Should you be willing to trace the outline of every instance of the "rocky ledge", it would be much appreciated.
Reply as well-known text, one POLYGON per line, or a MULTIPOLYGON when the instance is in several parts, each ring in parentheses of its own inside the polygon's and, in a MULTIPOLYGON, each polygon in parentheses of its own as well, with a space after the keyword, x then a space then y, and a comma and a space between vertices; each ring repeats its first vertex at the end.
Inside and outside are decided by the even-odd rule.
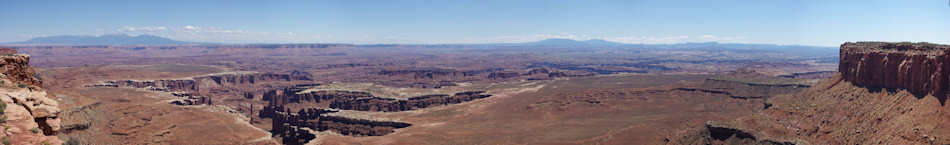
POLYGON ((58 102, 54 99, 48 96, 46 92, 41 88, 41 80, 35 77, 35 73, 29 65, 30 56, 16 53, 15 49, 4 48, 0 48, 0 53, 4 54, 0 58, 0 126, 4 127, 0 132, 0 136, 4 144, 62 144, 62 141, 55 136, 61 129, 59 116, 58 102))
POLYGON ((349 118, 337 116, 330 116, 325 114, 338 112, 334 110, 310 108, 304 109, 294 112, 281 106, 277 106, 271 109, 262 110, 259 116, 272 119, 272 128, 271 132, 276 136, 282 137, 282 144, 294 145, 303 144, 315 138, 314 131, 332 131, 343 135, 356 136, 380 136, 392 133, 397 129, 412 126, 408 123, 385 121, 378 121, 362 119, 349 118))
POLYGON ((303 93, 298 93, 302 88, 289 88, 281 90, 275 90, 268 92, 263 95, 264 99, 269 101, 269 106, 282 106, 292 103, 310 103, 323 104, 330 108, 345 110, 388 112, 393 112, 415 110, 430 107, 461 103, 489 97, 492 96, 482 91, 473 91, 459 92, 451 95, 447 94, 437 94, 417 96, 409 98, 404 100, 384 97, 378 97, 366 92, 338 90, 333 90, 315 91, 303 93))

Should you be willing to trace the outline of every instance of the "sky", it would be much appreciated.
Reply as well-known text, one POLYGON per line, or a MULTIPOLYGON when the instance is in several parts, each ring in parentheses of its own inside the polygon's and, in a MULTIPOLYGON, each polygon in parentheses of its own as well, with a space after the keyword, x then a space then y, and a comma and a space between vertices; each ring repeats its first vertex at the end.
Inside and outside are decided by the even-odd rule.
POLYGON ((384 0, 373 1, 355 0, 331 0, 283 1, 239 0, 227 1, 205 0, 93 0, 83 1, 67 0, 59 1, 37 0, 0 0, 0 42, 24 41, 36 37, 59 35, 96 35, 119 34, 137 35, 148 34, 186 41, 236 43, 354 43, 358 44, 399 43, 421 44, 526 42, 554 38, 563 38, 580 40, 599 39, 627 43, 661 44, 695 42, 754 43, 797 45, 837 46, 847 41, 922 41, 950 44, 950 1, 946 0, 698 0, 619 0, 615 1, 581 0, 384 0))

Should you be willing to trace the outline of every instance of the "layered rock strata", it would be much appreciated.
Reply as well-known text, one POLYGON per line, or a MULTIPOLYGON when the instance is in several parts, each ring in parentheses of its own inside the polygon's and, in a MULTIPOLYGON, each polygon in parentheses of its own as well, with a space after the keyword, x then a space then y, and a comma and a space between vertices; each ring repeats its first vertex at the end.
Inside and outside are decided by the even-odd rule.
POLYGON ((343 135, 360 136, 382 136, 394 132, 395 129, 408 127, 412 125, 408 123, 385 121, 377 121, 361 119, 357 119, 335 116, 329 116, 325 114, 336 112, 332 110, 310 108, 301 110, 294 112, 281 106, 276 106, 271 109, 263 110, 259 113, 261 117, 272 119, 272 128, 271 132, 276 136, 282 137, 282 143, 290 145, 303 144, 317 137, 312 133, 315 131, 331 131, 339 133, 343 135))
POLYGON ((950 51, 950 45, 942 45, 927 43, 895 43, 873 42, 861 42, 853 43, 849 42, 841 45, 839 71, 844 80, 859 86, 871 88, 882 88, 890 90, 900 89, 904 89, 918 96, 932 95, 938 98, 942 104, 946 102, 948 88, 950 81, 950 58, 947 53, 950 51))
POLYGON ((56 137, 61 128, 59 116, 60 112, 57 101, 48 95, 41 87, 41 81, 35 77, 35 73, 29 65, 29 55, 16 54, 15 49, 0 48, 0 53, 5 54, 0 57, 0 126, 4 126, 3 130, 0 130, 0 136, 5 144, 62 144, 62 141, 56 137))
POLYGON ((349 136, 380 136, 392 133, 397 129, 412 126, 408 123, 387 121, 378 121, 326 115, 338 111, 318 108, 322 107, 346 110, 390 112, 414 110, 428 107, 462 103, 491 96, 482 91, 470 91, 451 94, 441 94, 425 95, 401 99, 378 97, 366 92, 355 91, 333 90, 305 91, 308 87, 291 87, 267 92, 262 95, 262 99, 269 101, 269 104, 259 111, 260 118, 272 118, 272 132, 276 136, 280 136, 284 144, 303 144, 315 138, 312 131, 330 131, 349 136), (300 110, 295 112, 291 110, 300 110))
POLYGON ((258 73, 228 73, 216 74, 180 79, 146 80, 122 80, 104 81, 98 84, 87 85, 87 87, 103 87, 126 88, 142 88, 155 91, 178 92, 201 92, 202 86, 209 86, 213 87, 220 86, 252 85, 259 82, 280 81, 312 81, 308 73, 295 72, 290 74, 258 73))
POLYGON ((271 102, 269 106, 282 106, 291 103, 299 103, 306 102, 320 104, 326 104, 330 108, 346 110, 368 111, 391 112, 412 110, 436 106, 451 104, 456 104, 473 100, 490 97, 492 95, 484 94, 484 91, 472 91, 455 93, 454 95, 442 94, 425 95, 421 96, 411 97, 405 100, 373 96, 372 94, 364 92, 333 90, 315 91, 304 93, 295 93, 302 90, 298 88, 289 88, 281 90, 275 90, 264 94, 263 98, 271 102))

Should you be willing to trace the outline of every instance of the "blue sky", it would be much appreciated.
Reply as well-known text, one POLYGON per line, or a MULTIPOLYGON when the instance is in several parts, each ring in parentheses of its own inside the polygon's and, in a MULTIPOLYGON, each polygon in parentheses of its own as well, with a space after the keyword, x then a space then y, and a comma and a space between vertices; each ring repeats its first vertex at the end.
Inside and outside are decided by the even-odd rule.
POLYGON ((86 1, 0 0, 0 42, 22 41, 33 37, 56 35, 150 34, 188 41, 243 43, 281 43, 304 42, 339 43, 462 43, 525 42, 550 38, 599 39, 630 43, 672 43, 717 41, 722 42, 792 44, 835 46, 847 41, 924 41, 950 44, 950 3, 946 0, 789 0, 775 1, 751 0, 739 1, 727 0, 719 1, 641 0, 604 1, 510 0, 449 1, 420 0, 376 1, 349 0, 331 1, 264 1, 156 0, 152 1, 120 0, 86 1))

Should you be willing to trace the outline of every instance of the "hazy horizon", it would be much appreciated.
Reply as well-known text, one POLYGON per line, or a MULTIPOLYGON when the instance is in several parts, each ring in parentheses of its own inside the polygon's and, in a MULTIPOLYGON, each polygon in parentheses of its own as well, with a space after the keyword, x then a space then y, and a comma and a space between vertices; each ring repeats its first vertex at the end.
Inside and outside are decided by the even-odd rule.
POLYGON ((599 39, 630 44, 667 44, 701 42, 827 46, 837 46, 844 42, 863 41, 900 41, 950 43, 944 36, 950 32, 950 10, 947 1, 794 1, 790 2, 706 1, 506 1, 318 1, 269 2, 247 1, 161 1, 139 2, 115 1, 4 1, 0 2, 0 36, 0 42, 15 42, 37 37, 61 35, 98 35, 117 34, 138 35, 147 34, 183 41, 233 43, 341 43, 364 44, 444 44, 528 42, 554 38, 581 40, 599 39))

